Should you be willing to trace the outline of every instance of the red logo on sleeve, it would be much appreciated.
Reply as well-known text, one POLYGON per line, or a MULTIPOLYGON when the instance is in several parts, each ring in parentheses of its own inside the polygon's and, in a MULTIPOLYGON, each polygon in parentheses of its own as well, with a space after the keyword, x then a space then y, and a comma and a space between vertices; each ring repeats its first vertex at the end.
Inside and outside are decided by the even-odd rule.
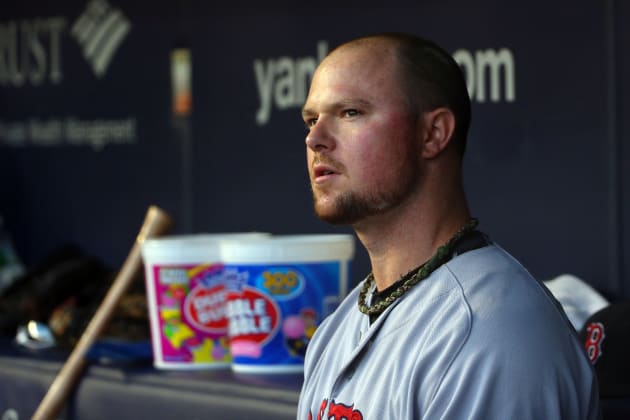
MULTIPOLYGON (((349 406, 341 403, 335 403, 334 400, 329 402, 326 398, 321 403, 316 420, 363 420, 363 416, 360 411, 354 409, 354 404, 349 406), (326 416, 325 411, 328 406, 328 413, 326 416)), ((312 420, 312 414, 309 413, 308 420, 312 420)))
POLYGON ((588 356, 592 364, 595 364, 596 362, 602 354, 602 344, 605 338, 605 333, 604 324, 597 322, 593 322, 595 323, 590 323, 587 327, 587 336, 585 342, 585 348, 588 356))

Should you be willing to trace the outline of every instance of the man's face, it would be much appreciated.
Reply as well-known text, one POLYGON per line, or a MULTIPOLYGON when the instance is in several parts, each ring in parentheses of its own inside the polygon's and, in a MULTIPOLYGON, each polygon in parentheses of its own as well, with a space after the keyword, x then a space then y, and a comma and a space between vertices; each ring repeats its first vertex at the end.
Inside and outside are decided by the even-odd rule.
POLYGON ((355 224, 369 217, 384 214, 401 204, 410 196, 420 180, 419 145, 419 119, 410 113, 396 76, 394 55, 392 51, 382 45, 375 47, 364 46, 337 50, 325 59, 315 73, 303 111, 303 118, 309 130, 307 137, 307 159, 316 215, 322 219, 332 223, 355 224))

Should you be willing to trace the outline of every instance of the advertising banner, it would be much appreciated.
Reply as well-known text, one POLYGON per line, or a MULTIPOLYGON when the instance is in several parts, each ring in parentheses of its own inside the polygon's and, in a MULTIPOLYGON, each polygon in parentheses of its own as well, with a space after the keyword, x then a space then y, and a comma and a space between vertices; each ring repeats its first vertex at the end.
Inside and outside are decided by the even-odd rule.
MULTIPOLYGON (((465 165, 465 182, 473 214, 481 220, 480 228, 523 261, 543 281, 568 271, 605 292, 622 293, 619 281, 610 277, 610 255, 614 242, 610 214, 616 200, 629 208, 620 188, 611 187, 610 114, 619 111, 609 97, 610 43, 627 44, 627 30, 610 38, 606 4, 597 1, 504 3, 499 1, 394 2, 385 7, 374 1, 357 7, 330 3, 308 8, 292 3, 274 5, 153 4, 107 0, 9 5, 0 15, 0 177, 0 210, 15 233, 17 249, 28 263, 38 261, 63 241, 74 241, 117 266, 123 259, 146 206, 157 203, 172 213, 182 232, 259 230, 282 234, 351 231, 321 223, 313 214, 305 158, 305 131, 300 114, 315 67, 332 48, 350 38, 375 32, 402 31, 432 39, 452 53, 464 72, 474 109, 465 165)), ((369 271, 368 259, 359 247, 353 270, 355 284, 369 271)), ((627 59, 617 48, 620 86, 627 59)), ((622 111, 630 94, 626 87, 618 93, 622 111)), ((623 173, 627 175, 628 154, 625 150, 623 173)), ((630 11, 620 4, 618 12, 627 16, 630 11)), ((624 118, 618 133, 628 132, 624 118)))

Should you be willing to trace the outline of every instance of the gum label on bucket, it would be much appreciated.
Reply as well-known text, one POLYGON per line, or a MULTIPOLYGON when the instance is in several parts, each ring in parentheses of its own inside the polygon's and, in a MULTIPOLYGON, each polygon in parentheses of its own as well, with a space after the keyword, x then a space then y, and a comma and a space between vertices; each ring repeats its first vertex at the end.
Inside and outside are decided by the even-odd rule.
POLYGON ((281 265, 226 265, 224 276, 228 293, 226 310, 230 347, 234 365, 302 365, 307 346, 318 324, 336 307, 340 300, 340 262, 281 265))
POLYGON ((244 286, 239 294, 228 302, 227 313, 230 320, 228 334, 232 339, 231 351, 237 355, 258 358, 262 356, 262 348, 276 335, 280 318, 280 309, 270 297, 249 286, 244 286))
POLYGON ((167 363, 230 363, 230 356, 227 335, 228 322, 225 315, 226 291, 222 280, 223 268, 221 264, 203 265, 154 265, 155 293, 163 361, 167 363))

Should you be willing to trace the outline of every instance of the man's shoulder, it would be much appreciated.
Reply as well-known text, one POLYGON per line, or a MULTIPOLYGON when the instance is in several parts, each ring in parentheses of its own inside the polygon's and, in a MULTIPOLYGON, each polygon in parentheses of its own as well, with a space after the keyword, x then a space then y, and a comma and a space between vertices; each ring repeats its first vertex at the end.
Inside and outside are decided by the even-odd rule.
POLYGON ((467 345, 470 350, 477 347, 488 356, 507 357, 518 348, 527 353, 519 356, 522 360, 529 358, 538 360, 548 356, 551 351, 557 354, 567 352, 581 357, 574 331, 560 305, 542 283, 534 278, 518 261, 500 247, 491 246, 461 256, 459 262, 456 258, 448 265, 451 274, 460 287, 461 298, 470 312, 471 328, 467 345))
POLYGON ((540 309, 544 315, 547 311, 558 313, 559 306, 543 284, 532 276, 528 270, 515 258, 497 245, 491 245, 480 249, 468 252, 455 258, 446 265, 452 281, 456 284, 466 302, 470 305, 473 311, 482 310, 487 313, 494 311, 502 311, 502 316, 528 308, 531 316, 532 309, 540 309))

